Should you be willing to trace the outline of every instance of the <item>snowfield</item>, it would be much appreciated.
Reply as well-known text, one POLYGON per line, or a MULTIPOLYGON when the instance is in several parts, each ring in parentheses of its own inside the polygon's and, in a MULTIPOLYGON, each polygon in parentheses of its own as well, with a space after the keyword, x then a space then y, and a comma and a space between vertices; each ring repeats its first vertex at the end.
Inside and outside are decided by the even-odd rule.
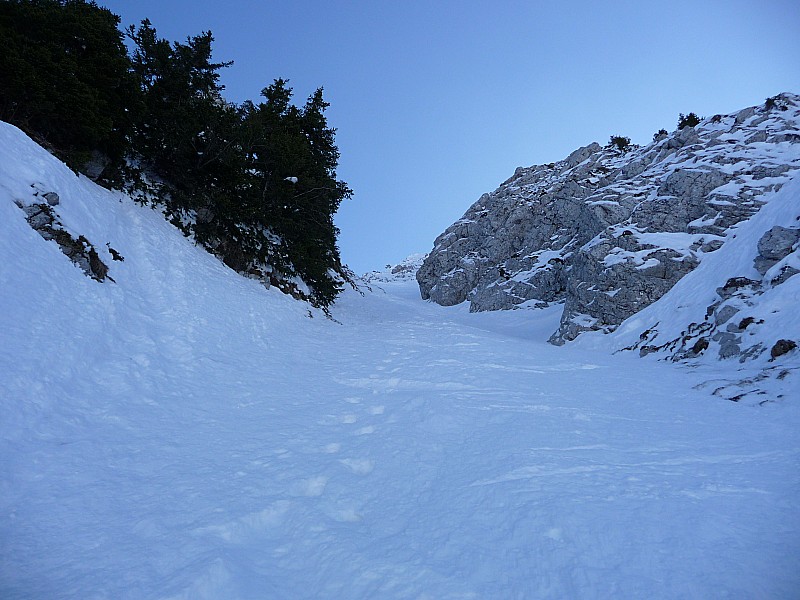
POLYGON ((364 297, 349 289, 332 309, 335 320, 232 272, 181 235, 156 212, 77 177, 11 126, 0 124, 0 597, 7 599, 329 599, 728 598, 797 598, 800 591, 800 413, 797 374, 770 381, 771 403, 730 402, 711 395, 711 380, 738 377, 727 362, 680 366, 586 347, 553 347, 544 341, 557 325, 559 309, 469 314, 465 305, 445 308, 421 301, 413 278, 375 282, 364 297), (108 267, 113 281, 93 281, 29 226, 19 206, 38 201, 37 190, 59 193, 58 216, 66 229, 91 241, 108 267), (109 246, 125 259, 113 261, 109 246))

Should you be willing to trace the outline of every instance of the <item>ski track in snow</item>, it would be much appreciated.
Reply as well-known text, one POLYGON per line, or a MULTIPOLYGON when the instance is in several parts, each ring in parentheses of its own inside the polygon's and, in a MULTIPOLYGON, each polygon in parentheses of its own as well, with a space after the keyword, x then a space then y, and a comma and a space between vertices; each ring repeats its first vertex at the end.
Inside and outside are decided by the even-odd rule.
POLYGON ((0 157, 0 396, 4 412, 0 432, 0 597, 128 599, 267 598, 790 598, 800 590, 796 560, 800 552, 800 414, 794 398, 760 407, 736 405, 695 389, 704 372, 544 344, 555 322, 527 322, 519 317, 544 313, 468 314, 462 306, 446 309, 419 301, 414 281, 386 285, 364 297, 348 290, 334 308, 335 321, 306 317, 307 307, 235 275, 176 233, 156 212, 90 185, 22 143, 18 150, 0 157), (13 200, 27 191, 8 182, 8 172, 30 163, 43 165, 29 174, 60 193, 63 222, 101 246, 109 241, 126 259, 109 265, 117 284, 93 282, 29 228, 13 200))

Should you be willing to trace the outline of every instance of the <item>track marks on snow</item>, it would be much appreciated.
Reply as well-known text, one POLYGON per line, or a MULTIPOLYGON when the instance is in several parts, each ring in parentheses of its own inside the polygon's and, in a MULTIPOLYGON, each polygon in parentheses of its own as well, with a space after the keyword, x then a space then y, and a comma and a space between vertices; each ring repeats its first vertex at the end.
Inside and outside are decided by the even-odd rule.
POLYGON ((370 473, 374 470, 375 464, 371 459, 342 459, 338 461, 352 472, 359 475, 366 475, 370 473))

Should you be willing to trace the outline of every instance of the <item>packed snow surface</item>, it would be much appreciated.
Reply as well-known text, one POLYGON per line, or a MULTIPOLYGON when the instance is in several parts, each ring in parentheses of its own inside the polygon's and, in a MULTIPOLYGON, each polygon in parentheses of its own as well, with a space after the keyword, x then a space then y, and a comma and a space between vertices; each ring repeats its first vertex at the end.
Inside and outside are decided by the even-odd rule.
POLYGON ((688 367, 544 343, 559 319, 558 309, 469 314, 464 305, 446 309, 420 300, 414 280, 385 280, 364 296, 348 290, 333 309, 333 320, 233 272, 178 233, 156 212, 77 177, 10 126, 1 125, 0 138, 0 598, 15 599, 625 598, 792 598, 800 592, 800 414, 795 378, 775 382, 774 403, 736 403, 712 397, 705 386, 713 366, 688 367), (15 202, 30 203, 37 189, 59 193, 57 212, 65 228, 95 244, 114 281, 94 282, 30 227, 15 202), (108 246, 125 258, 114 262, 108 246))

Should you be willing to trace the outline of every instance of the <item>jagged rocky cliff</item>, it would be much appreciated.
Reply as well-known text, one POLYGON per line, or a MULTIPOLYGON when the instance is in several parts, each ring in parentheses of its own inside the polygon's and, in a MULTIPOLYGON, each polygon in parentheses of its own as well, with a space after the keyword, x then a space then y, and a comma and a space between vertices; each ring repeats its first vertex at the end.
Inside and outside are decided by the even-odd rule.
POLYGON ((800 176, 781 187, 752 218, 738 224, 726 238, 720 249, 704 256, 698 267, 684 277, 660 299, 626 320, 610 335, 584 335, 574 343, 587 348, 635 351, 641 356, 652 355, 665 360, 695 363, 725 358, 733 363, 734 369, 720 372, 705 384, 715 395, 737 401, 746 396, 756 399, 759 403, 780 398, 766 388, 766 379, 785 379, 792 374, 788 397, 800 397, 797 375, 800 371, 800 313, 797 309, 800 289, 800 176))
MULTIPOLYGON (((623 321, 657 300, 705 258, 720 248, 734 226, 754 215, 770 195, 800 172, 800 96, 784 92, 763 104, 731 114, 708 117, 695 126, 656 136, 650 145, 626 149, 594 143, 579 149, 560 162, 519 169, 493 193, 483 195, 463 216, 436 239, 433 249, 416 274, 422 296, 445 306, 469 301, 472 312, 563 302, 564 310, 559 328, 550 339, 558 345, 590 330, 612 331, 623 321)), ((787 237, 776 229, 775 236, 787 237)))

